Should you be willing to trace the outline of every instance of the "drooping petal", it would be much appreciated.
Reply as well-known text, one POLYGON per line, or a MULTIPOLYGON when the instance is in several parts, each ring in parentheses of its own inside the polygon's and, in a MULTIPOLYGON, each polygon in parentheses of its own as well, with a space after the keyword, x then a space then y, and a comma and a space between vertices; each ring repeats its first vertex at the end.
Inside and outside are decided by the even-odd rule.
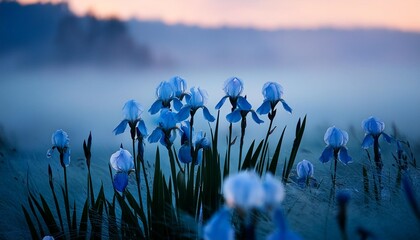
POLYGON ((387 134, 383 132, 382 131, 382 135, 385 140, 389 143, 393 142, 392 141, 392 137, 387 134))
POLYGON ((247 100, 246 98, 239 96, 237 101, 238 105, 241 110, 247 110, 247 111, 251 110, 252 106, 247 100))
POLYGON ((207 224, 205 225, 204 230, 204 239, 207 240, 217 240, 221 239, 228 240, 234 240, 234 230, 231 223, 231 216, 230 212, 228 208, 223 207, 211 217, 207 224))
POLYGON ((113 131, 115 135, 118 135, 124 132, 127 126, 128 122, 128 120, 124 120, 120 122, 120 123, 113 131))
POLYGON ((372 135, 371 134, 367 134, 364 138, 364 139, 361 146, 363 147, 361 148, 367 149, 372 146, 373 146, 374 142, 374 139, 372 135))
POLYGON ((153 115, 157 113, 158 111, 159 113, 159 110, 163 108, 162 100, 159 99, 155 101, 152 105, 148 111, 149 111, 149 113, 153 115))
POLYGON ((231 123, 235 123, 241 120, 242 116, 241 114, 241 110, 239 109, 237 109, 227 115, 226 117, 227 121, 231 123))
POLYGON ((260 119, 257 115, 255 111, 252 110, 251 113, 251 115, 254 121, 258 124, 264 123, 264 121, 260 119))
POLYGON ((181 122, 182 121, 186 119, 190 116, 190 112, 191 110, 190 106, 183 106, 177 114, 176 117, 177 121, 181 122))
POLYGON ((214 122, 215 120, 214 116, 212 116, 207 108, 207 107, 204 106, 202 107, 203 111, 203 115, 206 120, 210 122, 214 122))
POLYGON ((128 183, 128 173, 126 172, 119 172, 115 174, 113 180, 113 185, 116 190, 120 192, 124 192, 126 187, 127 187, 128 183))
POLYGON ((280 99, 281 104, 282 102, 283 107, 287 112, 292 113, 292 110, 290 106, 282 99, 280 99))
POLYGON ((333 157, 333 153, 334 151, 333 147, 329 146, 327 146, 323 151, 320 158, 319 159, 322 163, 326 163, 333 157))
POLYGON ((191 149, 191 147, 187 144, 183 144, 179 150, 178 153, 179 160, 183 163, 187 164, 192 162, 191 149))
POLYGON ((341 147, 339 153, 339 159, 342 163, 347 164, 351 162, 352 162, 352 158, 348 155, 348 152, 346 147, 341 147))
POLYGON ((271 109, 271 105, 270 101, 264 101, 260 107, 256 110, 257 113, 261 115, 267 114, 269 113, 271 109))
POLYGON ((177 111, 179 111, 181 109, 183 105, 181 101, 177 98, 173 98, 172 102, 173 102, 174 109, 177 111))
POLYGON ((215 107, 215 109, 218 109, 216 110, 220 109, 228 97, 229 96, 224 96, 217 104, 215 107))
POLYGON ((267 209, 269 209, 278 206, 283 200, 285 196, 285 192, 283 184, 278 180, 270 173, 266 173, 262 182, 262 184, 264 191, 264 204, 267 209))
POLYGON ((146 126, 143 120, 140 120, 138 123, 138 128, 140 132, 140 133, 143 137, 148 135, 146 126))
POLYGON ((71 152, 70 148, 67 148, 65 152, 64 151, 63 162, 65 167, 68 167, 70 165, 71 159, 70 154, 71 156, 71 152))
POLYGON ((151 133, 152 134, 148 137, 148 141, 151 143, 155 143, 159 141, 163 136, 164 133, 163 133, 161 129, 157 128, 151 133))

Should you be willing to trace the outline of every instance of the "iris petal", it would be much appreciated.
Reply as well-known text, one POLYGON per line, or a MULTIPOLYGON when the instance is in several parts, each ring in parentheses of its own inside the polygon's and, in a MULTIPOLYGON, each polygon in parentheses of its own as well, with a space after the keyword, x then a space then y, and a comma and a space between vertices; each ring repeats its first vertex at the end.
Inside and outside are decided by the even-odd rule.
POLYGON ((214 122, 215 120, 216 119, 212 116, 207 108, 208 107, 204 107, 203 105, 203 115, 206 120, 210 122, 214 122))
POLYGON ((227 121, 231 123, 235 123, 241 120, 241 110, 237 109, 236 110, 230 113, 226 116, 227 121))
POLYGON ((341 147, 339 153, 339 159, 342 163, 347 164, 351 162, 352 162, 352 158, 348 155, 348 152, 346 147, 341 147))
POLYGON ((383 132, 382 131, 382 135, 385 140, 389 143, 391 143, 392 139, 392 137, 387 134, 383 132))
POLYGON ((191 108, 188 106, 183 106, 185 107, 181 108, 179 112, 177 113, 176 118, 177 121, 180 122, 188 118, 189 117, 191 108))
POLYGON ((243 110, 251 110, 252 106, 247 100, 246 98, 240 96, 239 98, 238 96, 238 102, 237 102, 240 109, 243 110))
POLYGON ((259 124, 264 123, 264 121, 260 119, 257 115, 255 111, 252 110, 251 113, 251 115, 254 121, 259 124))
POLYGON ((128 184, 128 174, 125 172, 119 172, 114 175, 113 181, 113 185, 116 190, 120 192, 124 192, 124 191, 128 184))
POLYGON ((229 209, 224 207, 213 215, 204 228, 204 239, 207 240, 213 240, 220 239, 233 240, 234 238, 234 230, 231 224, 231 218, 229 209))
POLYGON ((142 136, 146 136, 148 135, 147 133, 147 129, 145 124, 143 120, 140 120, 138 126, 138 128, 142 136))
POLYGON ((183 163, 187 164, 192 162, 191 151, 191 147, 187 144, 183 144, 185 145, 182 145, 178 152, 178 156, 180 161, 183 163))
POLYGON ((331 146, 327 146, 323 151, 320 158, 319 159, 322 163, 326 163, 327 162, 332 158, 333 154, 333 148, 331 146))
POLYGON ((217 104, 215 107, 215 109, 218 109, 216 110, 220 109, 228 97, 229 96, 224 96, 217 104))
POLYGON ((128 120, 124 120, 120 122, 120 123, 113 131, 115 135, 118 135, 124 132, 127 126, 128 122, 128 120))
POLYGON ((280 99, 281 103, 282 103, 283 107, 287 112, 292 113, 292 110, 290 106, 282 99, 280 99))
POLYGON ((151 143, 155 143, 157 142, 162 138, 163 134, 162 130, 158 128, 156 128, 151 134, 148 138, 148 141, 151 143))
POLYGON ((153 115, 154 114, 155 114, 163 107, 162 100, 156 100, 152 105, 148 111, 149 111, 149 113, 153 115))
POLYGON ((178 111, 182 108, 183 104, 182 103, 178 98, 175 98, 171 101, 173 101, 173 105, 175 110, 178 111))
POLYGON ((361 146, 363 147, 361 148, 367 149, 373 145, 374 141, 374 139, 372 135, 371 134, 367 134, 364 139, 361 146))
POLYGON ((262 105, 256 110, 257 113, 261 115, 269 113, 270 109, 271 111, 271 106, 270 101, 264 101, 262 105))

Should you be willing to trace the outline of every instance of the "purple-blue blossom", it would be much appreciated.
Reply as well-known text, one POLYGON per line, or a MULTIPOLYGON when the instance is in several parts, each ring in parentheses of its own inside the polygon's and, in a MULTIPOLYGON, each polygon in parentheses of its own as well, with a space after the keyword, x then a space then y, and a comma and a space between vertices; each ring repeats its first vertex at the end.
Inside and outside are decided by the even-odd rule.
POLYGON ((264 84, 262 91, 263 97, 264 95, 264 100, 262 104, 256 111, 258 113, 262 115, 264 114, 268 114, 270 111, 273 112, 275 111, 275 108, 278 102, 282 103, 283 107, 287 112, 292 113, 292 109, 290 107, 285 101, 283 98, 283 89, 281 85, 279 83, 275 82, 268 82, 264 84))
POLYGON ((329 128, 328 128, 324 136, 324 140, 327 145, 322 153, 321 157, 318 159, 323 163, 325 163, 329 161, 333 156, 338 158, 342 163, 346 164, 352 161, 352 158, 348 155, 347 148, 344 146, 347 144, 348 140, 348 133, 334 126, 329 128))
POLYGON ((52 143, 52 147, 47 151, 47 157, 49 158, 51 157, 54 150, 55 150, 56 148, 60 155, 60 162, 63 168, 69 166, 70 162, 70 155, 71 151, 69 145, 70 140, 67 133, 61 129, 53 133, 51 139, 52 143))
POLYGON ((128 100, 124 105, 122 111, 123 109, 123 114, 124 118, 117 127, 113 130, 115 134, 116 135, 120 134, 124 132, 128 124, 132 130, 132 136, 134 136, 135 132, 134 130, 137 126, 138 124, 138 129, 142 136, 146 136, 147 134, 147 130, 144 122, 141 118, 141 114, 143 113, 143 109, 142 107, 137 101, 133 100, 128 100))
POLYGON ((379 138, 381 136, 389 143, 391 143, 392 139, 389 135, 383 132, 385 128, 385 123, 381 121, 376 118, 372 116, 362 122, 362 128, 363 128, 365 132, 365 136, 361 146, 365 149, 366 149, 372 146, 373 146, 375 138, 379 138))

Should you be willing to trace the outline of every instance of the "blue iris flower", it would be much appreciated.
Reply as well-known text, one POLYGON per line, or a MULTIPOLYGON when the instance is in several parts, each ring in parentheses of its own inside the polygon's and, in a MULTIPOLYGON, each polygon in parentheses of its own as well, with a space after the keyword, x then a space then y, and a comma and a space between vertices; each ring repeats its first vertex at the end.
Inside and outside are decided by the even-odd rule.
POLYGON ((152 132, 148 138, 149 143, 154 143, 160 141, 161 144, 168 148, 170 148, 172 145, 176 137, 176 131, 178 128, 176 124, 179 122, 176 119, 176 114, 171 111, 168 109, 162 109, 161 114, 160 112, 159 126, 152 132))
POLYGON ((124 132, 127 126, 127 124, 130 126, 131 130, 132 138, 134 138, 136 132, 135 130, 138 124, 138 129, 142 136, 146 136, 147 135, 147 131, 146 126, 144 122, 141 118, 141 113, 142 115, 143 109, 142 107, 137 101, 133 100, 129 100, 124 104, 123 108, 123 112, 124 118, 120 123, 113 131, 116 135, 120 134, 124 132))
POLYGON ((251 104, 246 100, 247 99, 242 97, 238 99, 238 100, 237 108, 226 116, 226 119, 231 123, 235 123, 241 120, 242 119, 246 119, 247 113, 251 113, 252 118, 256 123, 260 124, 264 122, 260 119, 256 113, 252 108, 251 104))
POLYGON ((166 81, 161 82, 157 88, 156 91, 157 100, 154 102, 148 111, 153 115, 160 111, 162 109, 170 109, 171 107, 171 101, 172 103, 173 101, 175 110, 179 110, 182 106, 182 104, 180 100, 176 97, 176 93, 182 90, 182 83, 178 83, 176 79, 174 80, 170 80, 170 82, 166 81))
POLYGON ((375 138, 379 138, 381 136, 389 143, 391 143, 392 139, 390 136, 383 132, 385 127, 385 123, 381 121, 374 117, 369 117, 369 118, 363 121, 362 124, 362 128, 363 128, 365 132, 365 136, 362 145, 363 148, 366 149, 370 147, 374 144, 374 140, 375 138))
POLYGON ((121 148, 117 151, 115 153, 111 155, 110 160, 110 164, 114 170, 118 171, 117 172, 114 176, 113 181, 113 185, 116 190, 123 193, 128 184, 128 176, 130 172, 134 171, 134 163, 132 155, 126 150, 121 148))
MULTIPOLYGON (((169 81, 170 84, 172 84, 174 92, 174 96, 180 100, 181 101, 182 101, 184 96, 188 94, 186 92, 187 86, 186 81, 180 77, 178 76, 174 76, 176 77, 172 77, 169 81)), ((176 106, 175 108, 177 108, 176 106)), ((178 108, 177 110, 179 110, 178 108)), ((182 105, 181 106, 182 108, 182 105)))
POLYGON ((178 121, 182 121, 188 118, 190 115, 193 116, 199 108, 203 108, 203 114, 205 119, 210 122, 213 122, 215 119, 210 113, 207 107, 205 107, 208 97, 208 95, 206 91, 200 88, 198 88, 194 87, 190 89, 190 94, 185 96, 186 98, 187 104, 182 107, 178 113, 177 116, 178 121))
POLYGON ((230 78, 225 81, 223 90, 224 90, 226 95, 218 102, 215 108, 220 109, 226 100, 227 99, 229 98, 233 110, 236 109, 239 98, 240 99, 244 97, 240 96, 243 90, 243 81, 236 77, 231 77, 233 78, 230 78))
POLYGON ((178 155, 180 161, 187 164, 192 162, 193 158, 192 159, 191 153, 197 154, 196 155, 196 160, 198 160, 194 163, 197 165, 201 163, 202 155, 202 149, 206 149, 210 147, 210 143, 208 139, 206 138, 206 134, 202 131, 196 132, 198 133, 193 134, 194 137, 193 142, 193 147, 191 150, 190 141, 190 125, 188 121, 187 121, 182 124, 181 129, 182 134, 181 135, 181 142, 182 146, 179 150, 178 155))
POLYGON ((64 131, 60 129, 53 133, 51 140, 52 142, 52 148, 50 148, 47 152, 47 157, 49 158, 51 157, 54 150, 55 149, 57 149, 60 155, 60 162, 63 168, 69 166, 70 162, 70 155, 71 151, 69 145, 69 139, 68 134, 64 131))
POLYGON ((308 179, 313 177, 314 169, 314 168, 313 164, 309 161, 305 159, 298 163, 296 168, 298 179, 306 181, 308 179))
POLYGON ((267 114, 271 111, 272 113, 275 112, 275 108, 278 102, 282 103, 283 107, 287 112, 292 113, 292 109, 290 107, 284 100, 282 97, 283 95, 283 89, 281 85, 275 82, 268 82, 264 84, 262 91, 264 98, 264 100, 262 104, 256 111, 260 114, 267 114))
POLYGON ((346 164, 352 161, 352 159, 348 154, 347 149, 345 146, 348 141, 348 134, 347 132, 333 126, 333 127, 328 128, 324 136, 324 140, 327 145, 319 159, 322 163, 325 163, 329 161, 333 156, 338 158, 342 163, 346 164))
POLYGON ((207 240, 217 240, 221 239, 230 240, 234 240, 235 238, 235 232, 232 226, 231 221, 231 216, 230 209, 225 207, 223 207, 213 215, 204 228, 204 239, 207 240))

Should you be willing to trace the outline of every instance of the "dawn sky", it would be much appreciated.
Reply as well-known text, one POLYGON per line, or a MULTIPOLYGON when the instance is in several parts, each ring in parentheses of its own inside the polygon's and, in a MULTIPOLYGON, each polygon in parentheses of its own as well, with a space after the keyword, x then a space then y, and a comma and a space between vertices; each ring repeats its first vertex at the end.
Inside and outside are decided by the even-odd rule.
MULTIPOLYGON (((347 28, 358 27, 368 28, 373 27, 389 28, 420 32, 420 0, 287 0, 164 0, 68 0, 70 7, 76 14, 81 15, 92 12, 99 17, 118 17, 123 19, 134 18, 146 20, 160 20, 170 24, 181 23, 191 25, 198 25, 208 27, 228 26, 249 27, 254 27, 266 29, 283 28, 304 28, 337 27, 347 28)), ((20 0, 19 2, 25 3, 40 2, 39 0, 20 0)), ((61 2, 57 0, 50 1, 40 0, 42 2, 61 2)))

